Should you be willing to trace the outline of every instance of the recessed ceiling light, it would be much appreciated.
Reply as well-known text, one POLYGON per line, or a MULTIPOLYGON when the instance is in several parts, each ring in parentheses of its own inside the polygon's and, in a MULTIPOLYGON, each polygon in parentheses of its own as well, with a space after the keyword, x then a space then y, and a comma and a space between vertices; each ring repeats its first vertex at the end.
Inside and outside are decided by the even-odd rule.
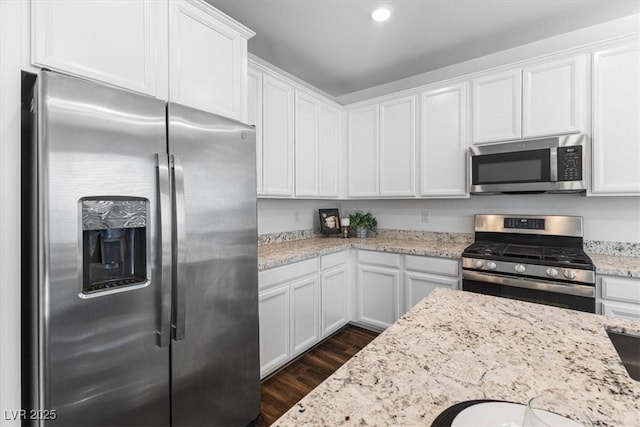
POLYGON ((372 12, 371 16, 374 21, 381 22, 385 21, 390 17, 391 13, 389 9, 387 8, 382 7, 377 9, 372 12))

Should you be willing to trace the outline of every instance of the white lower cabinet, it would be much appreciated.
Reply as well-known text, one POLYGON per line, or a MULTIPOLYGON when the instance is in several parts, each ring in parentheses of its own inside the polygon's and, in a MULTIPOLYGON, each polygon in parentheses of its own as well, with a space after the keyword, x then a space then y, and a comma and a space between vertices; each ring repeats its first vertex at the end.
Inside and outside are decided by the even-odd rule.
POLYGON ((406 306, 405 313, 420 301, 427 296, 435 289, 439 287, 445 287, 455 289, 458 287, 458 279, 454 278, 438 276, 430 274, 408 271, 404 272, 406 295, 406 306))
POLYGON ((292 356, 295 356, 308 348, 317 342, 319 338, 318 323, 318 276, 316 272, 310 276, 306 277, 295 282, 290 285, 291 332, 291 342, 292 356))
POLYGON ((403 314, 437 287, 459 288, 459 260, 398 254, 374 251, 346 249, 342 251, 262 271, 259 274, 260 370, 262 379, 351 321, 373 330, 384 330, 392 324, 403 314), (357 262, 350 261, 353 250, 357 262))
POLYGON ((458 289, 460 269, 458 260, 440 258, 405 255, 405 262, 404 280, 405 298, 405 304, 403 313, 410 309, 435 289, 439 287, 446 287, 452 289, 458 289))
POLYGON ((601 314, 609 317, 630 319, 631 320, 640 321, 640 279, 611 276, 598 276, 598 283, 599 287, 597 294, 600 298, 600 302, 601 314))
POLYGON ((260 365, 260 370, 261 376, 265 375, 284 363, 289 359, 289 332, 290 328, 289 305, 289 284, 260 293, 259 299, 260 365))
POLYGON ((348 287, 346 258, 347 260, 347 252, 343 251, 338 253, 323 256, 321 260, 321 326, 321 334, 322 338, 326 337, 339 329, 348 322, 347 309, 347 293, 348 287))
POLYGON ((319 337, 319 304, 318 289, 319 277, 318 258, 315 258, 260 272, 259 277, 260 369, 261 378, 266 376, 318 341, 319 337))
POLYGON ((385 329, 398 319, 400 312, 400 255, 365 251, 358 251, 358 255, 356 291, 357 297, 356 317, 358 322, 380 329, 385 329))

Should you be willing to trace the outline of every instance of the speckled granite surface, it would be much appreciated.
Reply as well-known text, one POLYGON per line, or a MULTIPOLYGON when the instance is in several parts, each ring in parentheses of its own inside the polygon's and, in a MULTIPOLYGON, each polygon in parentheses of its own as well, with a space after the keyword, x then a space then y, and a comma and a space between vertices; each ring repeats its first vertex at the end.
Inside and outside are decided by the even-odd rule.
POLYGON ((285 426, 385 425, 428 426, 442 411, 456 403, 473 399, 497 399, 523 403, 537 395, 554 396, 587 413, 597 426, 640 426, 640 383, 628 376, 605 332, 604 325, 612 325, 636 331, 640 330, 638 323, 535 304, 446 289, 436 289, 430 296, 417 305, 278 420, 274 425, 285 426))
POLYGON ((259 270, 271 268, 335 252, 349 248, 353 248, 414 255, 454 258, 460 258, 462 252, 469 243, 463 242, 452 243, 448 242, 421 240, 413 240, 379 237, 363 239, 352 238, 346 239, 333 237, 315 238, 259 246, 258 251, 259 262, 258 266, 259 270))
POLYGON ((609 255, 627 257, 640 257, 640 243, 622 242, 604 241, 584 240, 584 250, 589 253, 596 254, 609 255))
MULTIPOLYGON (((376 238, 358 239, 354 238, 344 239, 336 237, 320 237, 260 245, 258 249, 259 261, 258 265, 259 271, 303 260, 349 248, 354 248, 396 253, 452 258, 460 258, 462 252, 470 243, 467 235, 460 233, 430 233, 434 240, 425 239, 425 235, 389 233, 379 233, 376 238)), ((596 265, 597 273, 611 275, 640 278, 640 257, 607 255, 588 253, 596 265)))
POLYGON ((596 266, 596 273, 600 274, 629 277, 640 278, 640 257, 617 256, 613 255, 608 255, 588 253, 589 256, 596 266))

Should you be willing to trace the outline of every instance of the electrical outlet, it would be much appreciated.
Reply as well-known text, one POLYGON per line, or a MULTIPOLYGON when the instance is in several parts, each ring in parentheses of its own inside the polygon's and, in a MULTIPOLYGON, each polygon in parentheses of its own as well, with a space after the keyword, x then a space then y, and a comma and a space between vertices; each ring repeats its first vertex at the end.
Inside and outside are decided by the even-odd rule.
POLYGON ((299 224, 300 222, 300 211, 296 210, 294 214, 294 223, 299 224))
POLYGON ((424 223, 429 223, 429 211, 425 211, 427 210, 421 212, 421 222, 424 223))

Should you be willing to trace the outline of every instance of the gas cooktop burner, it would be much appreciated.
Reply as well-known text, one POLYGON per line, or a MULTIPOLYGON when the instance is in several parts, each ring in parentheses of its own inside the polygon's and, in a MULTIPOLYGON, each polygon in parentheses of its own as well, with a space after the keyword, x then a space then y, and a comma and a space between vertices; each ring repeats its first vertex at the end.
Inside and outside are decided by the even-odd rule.
POLYGON ((544 246, 524 245, 511 244, 492 242, 475 242, 463 251, 463 256, 470 256, 476 258, 482 258, 490 260, 499 260, 525 263, 529 262, 541 265, 556 266, 560 266, 570 264, 578 268, 592 269, 592 262, 582 249, 577 248, 544 246))

